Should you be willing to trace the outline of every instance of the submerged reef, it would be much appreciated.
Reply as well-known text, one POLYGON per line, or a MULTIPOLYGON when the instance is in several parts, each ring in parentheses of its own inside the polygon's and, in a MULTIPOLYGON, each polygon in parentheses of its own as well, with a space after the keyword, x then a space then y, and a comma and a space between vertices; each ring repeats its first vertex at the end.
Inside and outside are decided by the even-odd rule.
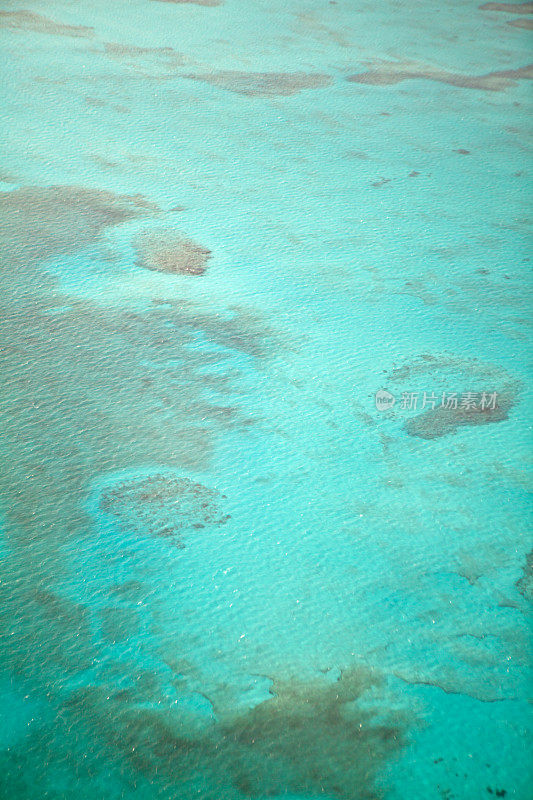
POLYGON ((533 79, 533 65, 531 64, 516 69, 496 71, 478 76, 451 72, 446 70, 435 68, 414 62, 386 62, 365 72, 354 74, 348 77, 347 81, 365 84, 382 86, 397 84, 407 80, 429 80, 443 83, 457 87, 486 91, 501 91, 513 85, 517 81, 523 79, 533 79))
POLYGON ((182 672, 172 681, 177 688, 177 703, 162 703, 162 692, 172 693, 172 689, 160 686, 155 672, 141 681, 141 674, 130 689, 117 691, 106 685, 79 688, 65 705, 65 713, 71 722, 79 717, 81 726, 88 723, 99 739, 107 743, 108 757, 122 759, 132 772, 146 779, 180 786, 180 798, 187 799, 200 796, 205 800, 260 798, 288 793, 315 796, 324 795, 341 800, 368 800, 377 797, 373 782, 389 760, 399 753, 406 740, 407 719, 404 712, 372 707, 361 701, 367 691, 381 683, 368 669, 353 667, 342 672, 337 680, 325 678, 271 680, 270 698, 250 708, 215 710, 207 694, 186 690, 187 675, 182 672), (192 724, 190 699, 194 699, 198 724, 192 724))
POLYGON ((117 521, 121 527, 133 532, 137 535, 168 539, 174 546, 183 547, 182 534, 186 531, 224 524, 230 518, 219 511, 219 501, 224 498, 218 492, 186 478, 178 478, 173 475, 159 473, 126 480, 118 480, 102 492, 99 502, 99 510, 117 521))
POLYGON ((160 69, 166 72, 172 71, 177 67, 183 65, 185 59, 182 54, 170 47, 143 47, 114 42, 104 42, 104 49, 106 56, 118 62, 143 73, 147 70, 156 75, 160 74, 160 69))
POLYGON ((406 421, 404 428, 409 435, 425 439, 433 439, 455 433, 459 427, 472 427, 505 421, 508 417, 508 412, 514 403, 510 397, 499 395, 495 409, 488 408, 482 409, 478 406, 470 409, 460 408, 447 408, 437 407, 429 410, 406 421))
POLYGON ((155 0, 158 2, 164 2, 178 4, 194 4, 204 6, 212 7, 222 5, 222 0, 155 0))
POLYGON ((202 275, 206 270, 207 262, 211 255, 211 251, 190 239, 185 238, 172 229, 160 229, 142 232, 134 241, 138 256, 137 265, 150 270, 174 274, 191 275, 202 275))
POLYGON ((519 592, 528 600, 533 601, 533 549, 526 556, 526 562, 523 568, 523 573, 516 583, 516 586, 519 592))
POLYGON ((405 388, 408 394, 424 379, 424 385, 437 393, 435 397, 440 398, 443 391, 448 395, 447 407, 442 407, 442 399, 435 399, 435 406, 407 420, 403 426, 410 436, 426 439, 433 439, 456 433, 461 427, 476 427, 507 420, 511 409, 518 403, 522 386, 520 382, 499 366, 473 359, 465 359, 452 354, 442 354, 436 355, 425 353, 405 364, 392 369, 388 376, 390 381, 405 388), (462 395, 455 392, 458 400, 450 402, 450 394, 458 385, 473 393, 474 397, 471 402, 461 402, 462 395), (484 393, 486 397, 482 407, 481 397, 484 393))
POLYGON ((113 607, 105 607, 100 610, 99 615, 100 629, 103 640, 113 644, 119 642, 125 641, 138 634, 140 625, 139 620, 139 614, 137 609, 128 607, 115 606, 113 607))
POLYGON ((239 94, 250 96, 260 96, 265 97, 294 95, 306 89, 321 88, 331 85, 332 79, 328 74, 298 72, 292 73, 222 71, 218 72, 190 74, 183 76, 189 79, 208 83, 216 87, 239 94))
POLYGON ((67 185, 63 186, 30 186, 7 192, 0 193, 0 266, 25 266, 29 263, 47 259, 57 254, 77 251, 94 241, 103 230, 130 220, 157 212, 158 208, 140 195, 117 195, 111 192, 67 185))
POLYGON ((94 36, 94 28, 85 26, 75 26, 61 23, 39 14, 25 10, 18 10, 16 11, 0 11, 0 28, 6 28, 19 30, 29 32, 78 38, 89 38, 94 36))
POLYGON ((526 14, 533 13, 533 2, 515 3, 505 3, 489 2, 479 6, 480 10, 487 10, 511 13, 526 14))
POLYGON ((521 28, 528 30, 533 29, 533 20, 528 19, 524 19, 518 18, 520 19, 516 19, 508 21, 507 24, 514 27, 521 28))

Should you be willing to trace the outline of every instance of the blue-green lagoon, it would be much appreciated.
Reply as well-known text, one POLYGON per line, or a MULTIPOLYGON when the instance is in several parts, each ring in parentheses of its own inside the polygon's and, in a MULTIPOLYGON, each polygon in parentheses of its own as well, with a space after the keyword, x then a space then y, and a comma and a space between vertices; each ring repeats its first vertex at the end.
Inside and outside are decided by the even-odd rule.
POLYGON ((9 800, 488 800, 529 800, 531 789, 531 451, 530 92, 532 4, 405 0, 249 0, 91 0, 7 0, 0 10, 3 145, 0 160, 1 447, 0 496, 0 797, 9 800))

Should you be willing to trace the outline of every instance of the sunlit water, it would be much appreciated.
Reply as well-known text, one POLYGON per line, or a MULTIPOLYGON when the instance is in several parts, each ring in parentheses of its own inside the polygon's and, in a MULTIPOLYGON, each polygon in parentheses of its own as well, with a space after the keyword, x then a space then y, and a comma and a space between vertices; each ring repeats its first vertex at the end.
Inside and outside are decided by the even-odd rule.
POLYGON ((521 7, 479 8, 475 2, 276 0, 73 2, 5 2, 0 18, 3 65, 1 185, 2 420, 0 638, 0 795, 12 799, 241 800, 245 798, 435 800, 530 797, 529 624, 531 581, 527 460, 530 454, 528 183, 527 137, 532 17, 521 7), (384 408, 374 402, 377 390, 386 390, 384 408))

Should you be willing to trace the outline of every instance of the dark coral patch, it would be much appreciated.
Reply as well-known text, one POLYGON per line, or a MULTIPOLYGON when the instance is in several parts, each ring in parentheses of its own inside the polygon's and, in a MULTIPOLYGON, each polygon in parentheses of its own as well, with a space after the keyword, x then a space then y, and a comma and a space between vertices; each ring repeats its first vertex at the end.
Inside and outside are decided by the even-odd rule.
POLYGON ((364 84, 381 86, 397 84, 407 80, 427 80, 444 83, 455 87, 473 89, 485 91, 501 91, 513 85, 517 80, 533 78, 533 64, 512 70, 495 71, 478 76, 474 76, 437 69, 414 63, 400 64, 387 63, 365 72, 352 75, 347 78, 348 81, 364 84))
POLYGON ((99 510, 114 519, 121 527, 138 535, 168 539, 174 546, 183 547, 182 537, 183 533, 208 526, 218 526, 223 524, 230 518, 219 511, 220 496, 218 492, 186 478, 177 478, 172 475, 160 473, 116 482, 100 495, 99 510))
POLYGON ((507 22, 507 24, 511 26, 528 30, 533 30, 533 20, 527 19, 515 19, 507 22))
POLYGON ((429 410, 408 420, 405 424, 405 429, 410 436, 426 439, 434 439, 454 433, 461 427, 475 427, 504 421, 508 419, 508 413, 514 403, 510 397, 503 395, 498 397, 496 408, 482 408, 478 405, 473 408, 446 408, 438 407, 429 410))
POLYGON ((529 2, 521 3, 508 3, 488 2, 478 7, 482 10, 489 10, 509 13, 528 14, 533 13, 533 3, 529 2))
POLYGON ((35 32, 45 34, 71 37, 78 38, 89 38, 95 35, 93 27, 67 25, 56 21, 42 15, 25 10, 17 11, 0 11, 0 28, 4 28, 35 32))
POLYGON ((57 254, 77 250, 95 240, 104 229, 157 211, 157 206, 150 203, 141 195, 116 195, 110 192, 75 186, 50 186, 46 187, 31 186, 0 194, 0 231, 2 243, 0 247, 0 263, 25 265, 38 259, 45 259, 57 254))
MULTIPOLYGON (((69 713, 91 720, 98 735, 107 740, 110 752, 123 757, 134 769, 150 779, 163 775, 173 785, 181 786, 180 798, 187 800, 200 796, 206 800, 257 798, 286 795, 326 796, 340 800, 369 800, 376 797, 375 780, 391 758, 396 757, 406 740, 407 719, 405 713, 382 707, 370 708, 360 701, 364 694, 381 683, 368 670, 355 667, 342 672, 337 681, 322 678, 306 681, 302 679, 272 680, 271 697, 249 709, 218 708, 202 690, 202 695, 216 713, 196 734, 180 715, 180 702, 171 707, 160 701, 156 687, 150 685, 148 692, 135 688, 129 693, 118 693, 109 688, 79 690, 69 703, 69 713)), ((181 673, 181 685, 190 677, 181 673)))
POLYGON ((528 600, 533 601, 533 549, 526 556, 526 562, 523 568, 523 573, 516 583, 516 587, 520 593, 528 600))
POLYGON ((206 270, 211 251, 194 241, 168 229, 158 229, 144 232, 138 236, 135 242, 138 257, 137 264, 142 267, 150 270, 172 274, 191 275, 202 275, 206 270))
POLYGON ((377 181, 372 183, 372 186, 378 188, 392 181, 390 180, 392 179, 387 179, 383 177, 377 181))
POLYGON ((274 698, 258 705, 228 725, 223 725, 225 741, 232 755, 234 785, 250 797, 255 798, 289 793, 305 796, 317 796, 322 793, 335 798, 359 798, 372 796, 372 784, 380 764, 402 747, 404 736, 399 720, 374 721, 372 712, 366 712, 357 706, 358 699, 368 686, 369 675, 356 669, 344 671, 336 682, 319 681, 308 683, 297 681, 274 682, 271 690, 274 698))
POLYGON ((268 97, 275 96, 288 96, 296 94, 306 89, 321 88, 331 85, 332 77, 326 74, 297 72, 292 73, 221 71, 219 72, 191 74, 183 76, 190 79, 205 82, 222 89, 243 95, 268 97))
MULTIPOLYGON (((41 675, 44 663, 51 674, 57 667, 64 676, 71 668, 85 669, 90 663, 91 640, 90 616, 86 607, 56 591, 48 582, 48 576, 40 575, 35 587, 21 579, 19 574, 8 571, 0 583, 0 638, 3 644, 2 656, 4 665, 8 665, 14 674, 41 675), (46 635, 39 642, 39 648, 35 647, 36 631, 46 631, 46 635), (8 638, 12 639, 10 647, 6 647, 8 638)), ((35 574, 40 567, 34 567, 35 574)))
POLYGON ((159 47, 153 48, 130 45, 116 42, 104 42, 105 53, 108 57, 125 64, 135 69, 144 70, 152 68, 171 70, 184 63, 184 57, 178 52, 171 47, 159 47))
POLYGON ((118 607, 108 607, 101 609, 99 614, 100 620, 100 628, 103 639, 108 642, 115 643, 125 641, 138 633, 139 627, 139 619, 137 609, 133 608, 116 606, 118 607))
POLYGON ((212 7, 222 5, 222 0, 155 0, 158 2, 164 2, 178 4, 194 4, 203 6, 212 7))
POLYGON ((82 606, 52 591, 45 589, 38 589, 35 593, 35 600, 40 606, 42 615, 46 619, 53 619, 59 622, 64 622, 80 629, 87 623, 86 614, 86 609, 82 606))

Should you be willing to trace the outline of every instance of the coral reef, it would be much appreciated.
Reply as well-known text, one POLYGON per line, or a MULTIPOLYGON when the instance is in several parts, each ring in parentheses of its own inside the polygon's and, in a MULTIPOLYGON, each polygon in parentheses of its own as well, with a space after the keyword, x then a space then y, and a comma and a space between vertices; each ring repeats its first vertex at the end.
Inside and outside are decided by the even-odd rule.
POLYGON ((528 30, 533 30, 533 20, 528 19, 524 19, 518 18, 520 19, 516 19, 508 21, 507 24, 511 26, 528 30))
POLYGON ((526 556, 526 562, 523 568, 523 573, 516 583, 516 586, 519 592, 528 600, 533 600, 533 549, 526 556))
POLYGON ((184 237, 172 230, 164 229, 146 231, 138 236, 135 241, 135 246, 138 254, 137 265, 150 270, 174 274, 191 275, 201 275, 205 272, 211 253, 208 249, 190 239, 184 237))
POLYGON ((406 421, 403 427, 410 436, 426 439, 433 439, 456 433, 459 428, 481 426, 507 420, 510 410, 518 403, 522 387, 521 383, 501 367, 474 359, 460 358, 453 354, 435 354, 425 353, 407 363, 394 367, 388 375, 389 380, 412 390, 423 375, 435 393, 433 406, 406 421), (455 391, 456 400, 443 404, 439 392, 443 391, 448 396, 459 386, 474 392, 470 402, 461 402, 463 396, 455 391), (407 381, 412 385, 407 387, 407 381))
POLYGON ((136 534, 168 539, 174 546, 183 547, 182 536, 184 532, 209 526, 217 526, 225 523, 229 517, 220 512, 218 505, 223 496, 217 492, 187 478, 178 478, 170 474, 159 473, 136 478, 116 481, 102 492, 99 503, 99 510, 112 517, 124 528, 136 534))
POLYGON ((507 3, 489 2, 479 6, 480 10, 487 10, 511 13, 526 14, 533 13, 533 3, 529 2, 519 3, 507 3))
POLYGON ((321 88, 331 85, 332 77, 326 74, 297 72, 293 73, 220 71, 220 72, 189 74, 184 77, 194 80, 206 82, 216 87, 239 94, 250 96, 260 96, 265 97, 294 95, 306 89, 321 88))
POLYGON ((52 35, 63 36, 78 38, 89 38, 94 36, 94 30, 92 27, 68 25, 53 20, 45 16, 25 10, 18 10, 16 11, 0 11, 0 28, 6 28, 52 35))
POLYGON ((366 72, 354 74, 348 77, 348 81, 363 84, 381 86, 397 84, 407 80, 428 80, 444 83, 456 87, 487 91, 501 91, 513 85, 518 80, 533 78, 533 65, 530 64, 517 69, 494 71, 478 76, 452 72, 442 69, 435 68, 414 62, 388 62, 373 68, 366 72))
POLYGON ((141 195, 117 195, 107 191, 91 189, 80 186, 29 186, 0 194, 0 266, 5 264, 11 268, 16 264, 23 266, 38 260, 44 260, 57 254, 75 251, 94 241, 105 228, 114 226, 138 217, 146 216, 157 211, 157 206, 149 202, 141 195))
POLYGON ((406 421, 404 428, 410 436, 426 439, 433 439, 456 433, 460 427, 472 427, 501 422, 508 419, 508 413, 514 403, 511 397, 500 395, 495 409, 488 408, 482 409, 478 406, 468 409, 459 407, 455 408, 447 408, 437 407, 431 409, 406 421))
POLYGON ((218 6, 222 4, 222 0, 155 0, 158 2, 162 2, 178 4, 186 4, 186 3, 199 5, 211 7, 218 6))
POLYGON ((209 697, 204 696, 205 710, 198 708, 204 721, 191 736, 190 713, 182 701, 172 705, 160 703, 160 688, 152 681, 137 681, 135 688, 118 692, 106 686, 81 689, 72 696, 66 708, 74 719, 79 715, 90 723, 107 743, 114 758, 119 754, 135 772, 151 780, 161 776, 180 784, 180 797, 187 800, 199 794, 198 776, 202 776, 201 796, 206 800, 258 798, 288 793, 315 796, 323 794, 341 800, 369 800, 376 797, 373 780, 386 762, 400 751, 406 740, 407 721, 404 712, 370 707, 360 701, 367 690, 381 682, 365 668, 353 667, 340 673, 338 679, 272 679, 271 698, 248 709, 213 715, 209 697))
POLYGON ((110 58, 123 64, 131 68, 142 71, 148 69, 155 72, 155 74, 159 74, 162 69, 165 72, 171 71, 184 64, 184 57, 178 52, 171 47, 156 47, 152 48, 130 45, 117 42, 105 42, 104 45, 105 54, 110 58))

